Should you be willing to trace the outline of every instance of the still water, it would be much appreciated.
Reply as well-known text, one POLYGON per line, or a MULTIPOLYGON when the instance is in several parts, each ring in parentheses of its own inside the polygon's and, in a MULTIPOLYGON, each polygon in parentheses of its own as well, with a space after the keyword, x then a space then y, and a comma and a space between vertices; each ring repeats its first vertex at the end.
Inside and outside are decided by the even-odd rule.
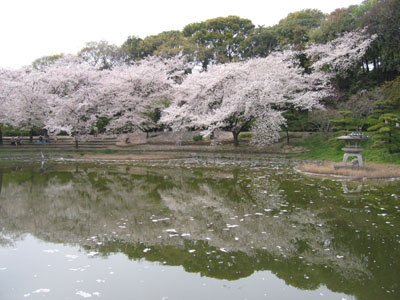
POLYGON ((276 162, 214 159, 148 162, 102 162, 92 163, 72 162, 9 162, 0 164, 0 300, 27 299, 214 299, 326 299, 351 300, 400 299, 400 181, 347 181, 310 177, 297 173, 293 164, 276 162))

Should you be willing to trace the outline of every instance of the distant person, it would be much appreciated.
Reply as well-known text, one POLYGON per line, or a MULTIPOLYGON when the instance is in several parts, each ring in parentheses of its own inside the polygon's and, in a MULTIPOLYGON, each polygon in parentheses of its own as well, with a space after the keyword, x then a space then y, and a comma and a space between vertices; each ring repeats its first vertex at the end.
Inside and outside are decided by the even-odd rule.
POLYGON ((16 142, 14 137, 11 138, 11 143, 10 144, 14 146, 16 146, 16 142))
POLYGON ((16 139, 16 145, 21 145, 22 143, 22 141, 20 137, 18 136, 16 139))

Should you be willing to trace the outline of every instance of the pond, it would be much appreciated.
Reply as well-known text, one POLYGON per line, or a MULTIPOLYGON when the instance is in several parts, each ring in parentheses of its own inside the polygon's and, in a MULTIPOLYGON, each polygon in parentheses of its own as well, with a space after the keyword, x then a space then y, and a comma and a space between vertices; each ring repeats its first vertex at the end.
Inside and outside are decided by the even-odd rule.
POLYGON ((0 299, 169 299, 336 299, 340 300, 400 299, 400 181, 344 181, 305 176, 296 172, 294 164, 274 161, 250 160, 208 159, 204 158, 146 162, 90 162, 65 161, 27 162, 1 162, 0 168, 0 299))

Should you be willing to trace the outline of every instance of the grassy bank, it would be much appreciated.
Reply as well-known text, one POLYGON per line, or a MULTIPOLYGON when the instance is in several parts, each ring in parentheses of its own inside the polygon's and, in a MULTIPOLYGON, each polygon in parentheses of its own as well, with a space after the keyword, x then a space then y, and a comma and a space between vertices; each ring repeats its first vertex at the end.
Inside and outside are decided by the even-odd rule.
MULTIPOLYGON (((327 136, 317 133, 311 135, 302 141, 297 142, 292 144, 294 145, 308 150, 307 152, 297 155, 291 155, 292 158, 311 160, 316 160, 338 162, 342 161, 344 153, 341 149, 344 147, 344 142, 336 140, 334 135, 327 136)), ((388 164, 400 164, 400 153, 393 154, 389 154, 383 149, 374 148, 372 140, 362 142, 362 147, 365 149, 362 153, 364 162, 368 163, 370 162, 388 164)))

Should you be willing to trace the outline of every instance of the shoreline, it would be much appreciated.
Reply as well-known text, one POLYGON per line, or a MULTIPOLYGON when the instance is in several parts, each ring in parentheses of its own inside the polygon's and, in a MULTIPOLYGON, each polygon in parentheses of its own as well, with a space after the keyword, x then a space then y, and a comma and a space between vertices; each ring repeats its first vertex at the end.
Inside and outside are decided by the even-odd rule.
POLYGON ((214 148, 207 151, 201 151, 204 149, 190 149, 190 151, 160 151, 155 150, 145 152, 145 151, 106 153, 91 153, 90 151, 81 153, 72 152, 62 153, 50 152, 40 153, 17 153, 0 155, 0 162, 13 161, 70 161, 93 162, 99 161, 110 162, 114 161, 129 162, 163 161, 181 159, 206 158, 222 158, 232 160, 237 160, 244 159, 266 161, 278 161, 295 164, 294 169, 298 172, 308 176, 313 176, 348 179, 363 180, 395 180, 400 179, 400 165, 390 164, 366 163, 364 168, 354 168, 350 167, 334 168, 342 163, 334 162, 304 159, 298 159, 295 154, 281 153, 255 153, 251 151, 229 151, 223 152, 214 148))
POLYGON ((364 168, 356 168, 348 167, 336 168, 334 167, 340 165, 340 163, 328 162, 322 162, 318 164, 304 163, 296 168, 298 172, 302 173, 306 175, 315 176, 322 176, 340 178, 346 179, 363 180, 396 180, 400 179, 400 165, 392 165, 372 163, 367 163, 364 168))

